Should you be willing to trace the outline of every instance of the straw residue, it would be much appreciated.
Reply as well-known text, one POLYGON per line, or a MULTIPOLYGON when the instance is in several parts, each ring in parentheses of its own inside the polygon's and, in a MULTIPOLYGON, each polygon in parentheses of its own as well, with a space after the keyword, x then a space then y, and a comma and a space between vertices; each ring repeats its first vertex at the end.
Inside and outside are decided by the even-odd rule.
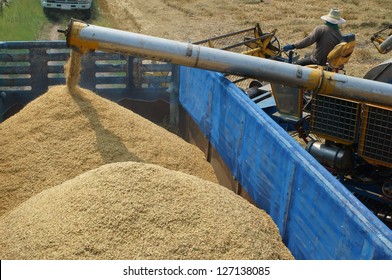
POLYGON ((40 97, 28 104, 22 111, 0 124, 0 216, 22 202, 45 189, 57 185, 82 173, 107 163, 129 161, 143 162, 157 164, 170 169, 182 171, 210 181, 217 182, 213 169, 199 149, 173 134, 136 114, 106 99, 100 97, 88 90, 76 88, 75 94, 69 94, 67 86, 56 86, 40 97))
POLYGON ((36 195, 7 214, 0 218, 0 259, 7 259, 293 259, 292 255, 282 242, 276 226, 270 217, 264 212, 224 187, 181 172, 174 171, 155 165, 133 162, 123 162, 104 165, 36 195))

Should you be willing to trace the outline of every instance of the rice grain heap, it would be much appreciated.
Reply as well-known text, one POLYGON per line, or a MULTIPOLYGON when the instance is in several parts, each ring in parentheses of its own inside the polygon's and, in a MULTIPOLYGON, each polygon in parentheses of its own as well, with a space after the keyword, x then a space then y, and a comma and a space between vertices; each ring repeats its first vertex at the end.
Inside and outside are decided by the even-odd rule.
POLYGON ((0 148, 3 152, 0 156, 0 259, 294 259, 282 241, 277 228, 270 216, 231 191, 219 185, 211 166, 197 147, 186 142, 177 136, 120 106, 78 86, 80 67, 80 55, 71 51, 71 57, 65 67, 67 79, 66 86, 57 86, 27 105, 23 110, 0 125, 0 148))
POLYGON ((66 67, 67 77, 67 86, 56 86, 51 88, 44 94, 31 102, 22 110, 12 117, 0 124, 0 216, 22 202, 43 190, 55 186, 84 172, 108 163, 128 161, 133 161, 157 164, 170 169, 182 171, 216 183, 217 179, 211 166, 205 159, 203 152, 193 145, 188 143, 176 135, 121 106, 101 97, 86 89, 78 88, 77 83, 79 78, 80 56, 71 54, 72 64, 70 68, 66 67), (75 73, 70 76, 69 71, 75 73))
POLYGON ((217 184, 181 172, 170 170, 156 165, 134 162, 111 163, 100 167, 38 194, 0 218, 0 259, 7 259, 293 259, 292 255, 282 242, 277 227, 268 215, 231 191, 217 184))

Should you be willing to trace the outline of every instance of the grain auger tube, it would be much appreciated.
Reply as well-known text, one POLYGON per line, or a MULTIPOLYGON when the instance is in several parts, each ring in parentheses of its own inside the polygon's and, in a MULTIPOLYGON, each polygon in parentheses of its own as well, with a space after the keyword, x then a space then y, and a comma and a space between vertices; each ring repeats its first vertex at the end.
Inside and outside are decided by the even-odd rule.
POLYGON ((169 62, 175 64, 253 78, 292 87, 296 87, 329 95, 345 98, 352 98, 377 104, 392 106, 392 85, 348 76, 316 69, 280 62, 196 45, 189 43, 176 41, 108 28, 88 24, 71 18, 66 30, 58 30, 66 35, 67 46, 81 53, 91 52, 97 50, 124 54, 132 56, 144 57, 152 60, 169 62))

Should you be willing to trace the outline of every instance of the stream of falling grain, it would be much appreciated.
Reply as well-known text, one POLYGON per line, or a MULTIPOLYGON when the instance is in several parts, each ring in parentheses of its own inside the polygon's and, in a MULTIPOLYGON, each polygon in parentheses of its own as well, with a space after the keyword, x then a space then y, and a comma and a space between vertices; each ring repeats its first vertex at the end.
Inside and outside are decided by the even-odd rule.
POLYGON ((65 69, 66 83, 67 87, 70 93, 75 93, 77 87, 79 82, 81 66, 81 56, 83 55, 76 51, 72 50, 71 49, 70 58, 63 68, 65 69))

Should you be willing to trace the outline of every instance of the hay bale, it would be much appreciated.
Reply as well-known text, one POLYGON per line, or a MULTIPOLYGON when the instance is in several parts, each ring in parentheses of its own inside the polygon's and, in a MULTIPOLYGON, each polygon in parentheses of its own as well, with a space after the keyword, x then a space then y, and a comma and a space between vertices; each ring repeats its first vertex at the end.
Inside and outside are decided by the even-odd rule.
POLYGON ((7 259, 293 259, 292 255, 282 242, 277 227, 268 215, 239 196, 219 185, 184 173, 167 169, 156 165, 134 162, 124 162, 104 165, 38 194, 0 218, 0 259, 7 259))

